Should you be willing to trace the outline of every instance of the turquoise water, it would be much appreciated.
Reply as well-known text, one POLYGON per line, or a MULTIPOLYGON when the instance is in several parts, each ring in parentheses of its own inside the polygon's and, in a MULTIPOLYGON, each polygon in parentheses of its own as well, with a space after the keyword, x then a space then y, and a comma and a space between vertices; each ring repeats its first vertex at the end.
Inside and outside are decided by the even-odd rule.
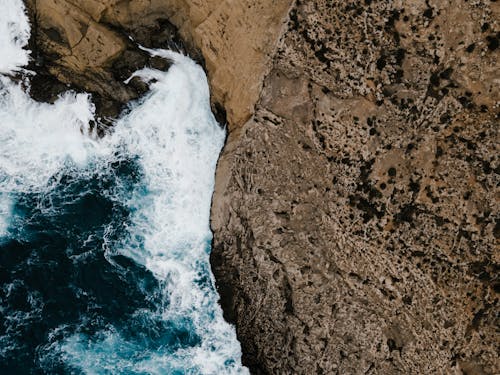
POLYGON ((87 94, 65 93, 55 104, 35 103, 8 75, 15 71, 21 72, 30 55, 24 49, 30 32, 20 0, 0 0, 0 5, 5 11, 0 16, 0 48, 4 55, 0 62, 0 374, 203 374, 248 373, 241 365, 240 347, 233 328, 223 320, 209 264, 211 237, 209 217, 216 162, 224 141, 225 131, 218 126, 210 110, 208 86, 203 70, 188 58, 168 51, 148 51, 174 60, 168 73, 147 69, 135 73, 144 80, 152 82, 150 92, 117 120, 112 132, 99 139, 90 129, 94 109, 87 94))

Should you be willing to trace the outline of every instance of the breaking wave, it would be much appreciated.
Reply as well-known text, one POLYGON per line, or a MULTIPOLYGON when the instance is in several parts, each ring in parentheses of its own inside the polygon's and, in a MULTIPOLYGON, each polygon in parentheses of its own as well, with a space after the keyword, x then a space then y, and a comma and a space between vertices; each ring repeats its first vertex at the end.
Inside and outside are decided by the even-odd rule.
POLYGON ((116 121, 112 131, 101 139, 94 134, 90 125, 94 117, 94 108, 87 94, 65 93, 54 104, 36 103, 23 89, 29 82, 17 82, 9 76, 24 69, 30 54, 25 49, 29 36, 29 27, 21 0, 0 0, 0 48, 3 55, 0 61, 0 374, 72 373, 99 374, 201 374, 248 373, 241 365, 241 353, 234 329, 223 320, 209 264, 211 237, 209 218, 216 163, 226 132, 218 126, 210 110, 208 85, 203 70, 187 57, 169 51, 153 50, 148 52, 171 59, 174 63, 168 72, 144 69, 134 74, 150 83, 151 90, 116 121))

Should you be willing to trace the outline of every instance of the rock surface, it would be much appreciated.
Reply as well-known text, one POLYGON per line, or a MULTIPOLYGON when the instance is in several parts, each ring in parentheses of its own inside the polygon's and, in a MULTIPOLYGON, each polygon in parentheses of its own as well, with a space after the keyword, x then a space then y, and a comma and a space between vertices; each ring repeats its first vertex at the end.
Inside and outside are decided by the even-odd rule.
POLYGON ((487 1, 315 1, 298 1, 289 14, 289 22, 280 38, 252 118, 229 140, 219 163, 211 222, 215 234, 212 262, 227 319, 235 322, 244 353, 244 361, 255 374, 496 374, 500 373, 498 319, 500 217, 499 212, 499 146, 498 3, 487 1))
POLYGON ((102 122, 106 122, 106 118, 114 118, 122 111, 127 103, 143 94, 149 88, 137 78, 127 83, 123 82, 135 71, 146 66, 167 70, 169 63, 157 57, 152 58, 138 46, 169 48, 180 41, 174 27, 159 15, 151 16, 145 10, 143 18, 124 17, 118 1, 96 1, 92 0, 81 2, 66 0, 26 0, 32 26, 30 46, 33 60, 29 68, 38 73, 31 81, 31 95, 37 100, 53 102, 60 93, 70 88, 91 93, 102 122))
POLYGON ((211 259, 226 317, 236 324, 246 363, 255 374, 419 374, 436 373, 491 374, 500 373, 498 324, 499 260, 499 149, 498 2, 483 0, 398 0, 394 2, 329 0, 293 1, 289 0, 128 0, 27 0, 35 27, 32 47, 40 79, 33 84, 34 96, 47 101, 68 85, 95 93, 102 115, 115 116, 126 102, 147 90, 138 82, 122 83, 133 70, 146 65, 166 68, 165 62, 149 60, 136 45, 185 48, 193 57, 204 58, 212 90, 214 112, 227 118, 230 134, 218 166, 212 212, 214 246, 211 259))

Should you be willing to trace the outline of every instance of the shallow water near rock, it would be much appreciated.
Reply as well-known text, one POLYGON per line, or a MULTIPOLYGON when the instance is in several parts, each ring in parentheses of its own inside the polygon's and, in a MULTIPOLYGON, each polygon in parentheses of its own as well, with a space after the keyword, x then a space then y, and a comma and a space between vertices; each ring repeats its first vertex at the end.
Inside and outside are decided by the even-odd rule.
POLYGON ((223 320, 209 262, 211 239, 209 215, 216 163, 226 132, 218 126, 210 110, 208 86, 203 70, 188 58, 172 52, 160 50, 149 52, 175 61, 168 72, 144 69, 134 74, 151 83, 151 91, 117 121, 112 132, 99 139, 89 125, 94 115, 94 109, 87 94, 65 93, 54 105, 34 102, 18 83, 7 77, 28 63, 28 52, 23 49, 29 37, 29 28, 21 1, 2 1, 3 11, 0 15, 0 48, 3 54, 0 68, 0 374, 72 373, 101 374, 212 374, 248 372, 241 365, 240 347, 233 328, 223 320))

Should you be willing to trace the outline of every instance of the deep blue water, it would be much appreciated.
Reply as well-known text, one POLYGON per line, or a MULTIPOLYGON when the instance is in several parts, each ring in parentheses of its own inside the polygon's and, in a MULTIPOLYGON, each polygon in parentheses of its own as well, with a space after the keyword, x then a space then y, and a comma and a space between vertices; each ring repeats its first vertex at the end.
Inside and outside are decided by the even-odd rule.
MULTIPOLYGON (((63 175, 55 190, 41 194, 21 194, 15 197, 9 237, 0 243, 0 340, 2 348, 0 363, 0 373, 13 373, 63 372, 71 370, 55 358, 47 358, 40 348, 46 347, 68 335, 78 332, 87 335, 94 334, 108 325, 125 332, 130 325, 136 326, 139 331, 146 332, 149 325, 133 319, 131 315, 139 307, 154 308, 154 299, 158 289, 158 284, 154 277, 143 267, 120 255, 114 256, 111 263, 104 258, 104 233, 106 228, 113 228, 108 238, 111 242, 124 234, 123 225, 128 219, 129 213, 126 208, 109 198, 109 193, 118 178, 126 179, 128 186, 133 187, 138 179, 137 167, 131 162, 116 166, 115 173, 83 179, 79 176, 63 175)), ((147 344, 154 340, 146 339, 147 344)))
MULTIPOLYGON (((200 339, 194 332, 188 317, 184 322, 163 320, 155 311, 163 303, 158 281, 145 267, 122 255, 113 253, 113 246, 120 246, 127 233, 125 226, 129 221, 130 210, 112 197, 131 194, 134 189, 141 189, 141 168, 132 160, 111 166, 108 173, 82 178, 81 174, 74 176, 67 174, 58 177, 59 181, 52 191, 36 194, 23 194, 16 196, 8 237, 0 242, 0 353, 0 374, 79 373, 78 369, 63 362, 54 348, 66 337, 79 334, 90 340, 98 341, 100 337, 97 333, 105 329, 115 331, 132 346, 136 346, 142 350, 176 350, 183 347, 200 345, 200 339)), ((128 349, 123 355, 130 354, 128 349)))

